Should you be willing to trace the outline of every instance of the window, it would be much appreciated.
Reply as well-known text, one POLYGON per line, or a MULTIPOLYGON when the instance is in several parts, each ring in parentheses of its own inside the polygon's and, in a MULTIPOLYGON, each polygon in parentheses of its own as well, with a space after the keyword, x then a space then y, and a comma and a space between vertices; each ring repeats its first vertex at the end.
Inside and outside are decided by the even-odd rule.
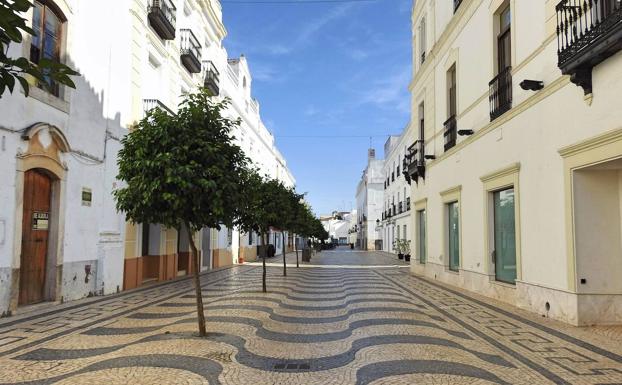
POLYGON ((508 4, 499 14, 499 31, 497 39, 498 57, 498 73, 501 73, 505 69, 511 66, 511 18, 510 5, 508 4))
POLYGON ((232 229, 227 229, 227 243, 230 247, 232 244, 232 240, 233 234, 232 229))
MULTIPOLYGON (((32 38, 30 53, 30 60, 34 63, 39 63, 41 59, 47 59, 60 63, 61 45, 62 43, 64 18, 58 11, 54 10, 46 3, 34 1, 32 28, 35 32, 32 38)), ((60 91, 59 84, 54 81, 51 77, 47 76, 44 71, 44 83, 52 94, 56 96, 60 96, 60 91)))
POLYGON ((456 82, 456 67, 454 63, 447 73, 447 116, 451 117, 456 115, 456 96, 457 98, 456 91, 457 87, 456 82))
POLYGON ((418 108, 419 116, 419 139, 423 141, 425 141, 425 106, 423 101, 419 106, 418 108))
POLYGON ((419 31, 420 43, 420 52, 421 64, 425 63, 426 49, 426 25, 425 18, 422 18, 420 25, 419 31))
POLYGON ((396 238, 399 242, 400 238, 400 225, 397 226, 396 238))
POLYGON ((511 46, 511 12, 510 7, 508 4, 495 15, 495 29, 497 33, 496 42, 497 57, 496 63, 496 75, 489 83, 490 116, 491 122, 512 108, 512 82, 511 67, 512 63, 511 46))
POLYGON ((456 12, 460 5, 462 1, 463 0, 454 0, 454 13, 456 12))
POLYGON ((456 104, 456 99, 457 95, 456 90, 456 69, 455 64, 449 69, 446 76, 447 90, 447 119, 444 124, 444 150, 447 151, 456 145, 457 137, 456 104))
POLYGON ((248 233, 249 246, 252 246, 253 244, 253 233, 252 231, 248 233))
POLYGON ((492 192, 494 216, 493 225, 493 230, 494 248, 492 252, 495 269, 496 280, 508 283, 514 284, 517 277, 515 215, 515 198, 514 187, 499 191, 492 192))
POLYGON ((417 228, 418 226, 417 239, 418 251, 419 261, 421 264, 425 264, 427 259, 426 230, 426 210, 424 209, 417 212, 417 228))
POLYGON ((459 215, 459 202, 452 202, 447 204, 448 224, 448 253, 449 261, 448 266, 451 271, 458 271, 460 266, 460 258, 459 215))
POLYGON ((406 240, 408 239, 407 234, 407 225, 403 225, 403 237, 402 239, 406 240))

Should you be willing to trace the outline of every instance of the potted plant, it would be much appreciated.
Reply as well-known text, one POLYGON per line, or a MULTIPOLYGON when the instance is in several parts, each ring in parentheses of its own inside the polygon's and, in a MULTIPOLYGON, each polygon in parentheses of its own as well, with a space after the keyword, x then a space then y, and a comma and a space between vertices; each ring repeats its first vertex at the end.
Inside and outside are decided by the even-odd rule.
POLYGON ((398 239, 394 241, 394 243, 393 250, 397 253, 398 257, 398 259, 402 260, 404 259, 404 255, 402 252, 402 241, 398 239))
POLYGON ((411 241, 409 240, 404 240, 403 243, 404 260, 407 262, 409 262, 411 258, 411 253, 410 249, 411 241))

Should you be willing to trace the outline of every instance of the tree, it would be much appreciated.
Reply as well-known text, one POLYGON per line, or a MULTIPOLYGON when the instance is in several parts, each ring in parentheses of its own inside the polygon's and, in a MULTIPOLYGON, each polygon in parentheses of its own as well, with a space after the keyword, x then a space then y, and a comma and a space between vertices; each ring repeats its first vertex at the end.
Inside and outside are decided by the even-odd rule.
POLYGON ((229 101, 213 102, 207 90, 202 90, 198 93, 188 95, 181 105, 177 115, 171 115, 158 108, 150 111, 122 141, 123 147, 119 154, 119 178, 128 185, 115 191, 117 209, 125 213, 128 220, 134 223, 157 223, 181 231, 186 231, 189 239, 197 307, 199 335, 206 335, 199 266, 199 257, 193 235, 204 228, 232 227, 238 214, 238 207, 244 197, 240 182, 247 174, 248 160, 240 148, 233 143, 232 131, 240 121, 223 118, 222 113, 229 101))
POLYGON ((30 85, 28 77, 32 78, 44 87, 49 88, 50 80, 74 88, 76 87, 70 76, 80 75, 76 71, 63 64, 47 58, 42 58, 36 64, 24 57, 11 58, 7 56, 10 43, 23 43, 23 33, 35 36, 35 30, 27 26, 27 20, 19 14, 28 11, 33 5, 29 0, 0 0, 0 99, 7 88, 12 94, 16 81, 19 82, 26 96, 28 96, 30 85))
POLYGON ((294 188, 287 187, 279 182, 275 194, 279 196, 278 217, 279 220, 277 224, 279 229, 280 227, 283 244, 282 257, 283 255, 283 276, 287 276, 287 269, 285 239, 285 232, 286 230, 292 233, 297 225, 296 220, 297 211, 300 204, 299 202, 302 196, 296 193, 294 188))
MULTIPOLYGON (((305 237, 310 237, 312 223, 314 218, 308 205, 303 200, 305 194, 295 194, 290 197, 294 206, 292 222, 290 228, 293 233, 305 237)), ((296 256, 296 266, 299 267, 299 256, 296 242, 294 240, 294 244, 296 256)))
MULTIPOLYGON (((280 181, 266 177, 262 177, 257 170, 250 170, 243 178, 243 190, 245 193, 245 198, 240 204, 239 211, 236 224, 245 232, 256 231, 259 233, 264 245, 268 244, 268 235, 271 229, 280 228, 284 225, 282 204, 285 188, 280 181)), ((263 268, 262 283, 263 292, 267 292, 266 276, 267 277, 265 246, 261 255, 263 268)))

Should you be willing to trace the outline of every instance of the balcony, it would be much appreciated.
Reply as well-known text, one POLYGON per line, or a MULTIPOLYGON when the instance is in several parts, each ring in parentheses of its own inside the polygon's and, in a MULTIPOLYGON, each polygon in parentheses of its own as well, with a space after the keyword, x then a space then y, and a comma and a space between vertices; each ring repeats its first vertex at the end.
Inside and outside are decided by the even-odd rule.
POLYGON ((592 68, 616 53, 622 49, 622 2, 618 0, 562 0, 556 7, 557 21, 558 65, 563 74, 570 75, 572 82, 584 89, 585 94, 592 93, 592 68))
POLYGON ((408 153, 406 157, 409 163, 407 168, 410 179, 418 183, 419 178, 425 179, 425 145, 423 140, 416 140, 408 149, 408 153))
POLYGON ((506 112, 511 109, 512 103, 512 82, 511 67, 505 67, 489 84, 490 119, 493 121, 506 112))
POLYGON ((454 0, 454 14, 460 6, 462 2, 462 0, 454 0))
POLYGON ((148 19, 150 25, 160 37, 162 40, 175 40, 176 22, 176 8, 170 0, 149 0, 148 11, 148 19))
POLYGON ((146 117, 146 113, 154 109, 154 108, 158 108, 165 112, 166 112, 171 115, 175 115, 173 111, 162 102, 160 100, 156 99, 144 99, 143 102, 143 109, 146 117))
POLYGON ((406 201, 406 211, 410 211, 411 209, 411 199, 409 196, 406 201))
POLYGON ((190 73, 200 73, 202 69, 201 62, 201 46, 196 37, 190 29, 182 29, 181 31, 180 51, 182 63, 190 73))
POLYGON ((203 71, 204 87, 210 91, 213 96, 219 96, 219 72, 211 61, 203 61, 203 71))
POLYGON ((447 151, 456 145, 457 135, 457 125, 456 116, 452 115, 444 124, 444 150, 447 151))

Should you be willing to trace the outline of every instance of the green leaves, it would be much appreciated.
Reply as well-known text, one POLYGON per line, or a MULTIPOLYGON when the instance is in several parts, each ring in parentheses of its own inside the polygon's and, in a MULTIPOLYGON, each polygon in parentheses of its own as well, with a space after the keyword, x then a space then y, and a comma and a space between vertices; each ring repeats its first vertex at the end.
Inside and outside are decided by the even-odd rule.
POLYGON ((78 72, 63 64, 52 60, 43 58, 36 64, 23 57, 13 58, 7 57, 5 53, 10 43, 23 43, 23 33, 35 36, 35 31, 27 25, 27 21, 21 14, 28 11, 33 5, 29 0, 0 0, 0 99, 7 88, 12 94, 17 80, 27 97, 30 85, 27 75, 44 87, 49 88, 50 81, 61 84, 75 89, 75 84, 70 76, 80 76, 78 72))
POLYGON ((197 230, 206 227, 217 228, 221 225, 232 226, 237 217, 244 194, 241 182, 247 175, 248 160, 240 148, 234 144, 230 132, 237 126, 235 121, 223 118, 220 114, 227 102, 220 103, 212 101, 205 91, 187 96, 176 115, 171 115, 158 108, 151 110, 135 129, 122 140, 123 147, 119 153, 119 179, 126 182, 127 186, 114 192, 118 209, 126 213, 128 220, 138 223, 157 223, 172 228, 179 228, 182 223, 188 223, 192 230, 197 230))

